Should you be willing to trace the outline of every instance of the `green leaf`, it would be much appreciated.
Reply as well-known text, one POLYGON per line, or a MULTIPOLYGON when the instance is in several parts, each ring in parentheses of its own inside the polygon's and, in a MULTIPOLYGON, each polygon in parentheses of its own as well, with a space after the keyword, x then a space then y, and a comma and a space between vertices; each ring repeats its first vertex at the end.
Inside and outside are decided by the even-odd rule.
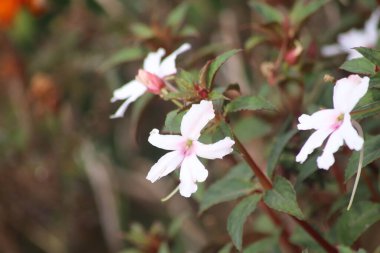
POLYGON ((275 248, 278 244, 277 245, 278 239, 275 237, 272 237, 268 238, 262 239, 251 244, 243 250, 243 253, 266 253, 275 252, 279 252, 281 251, 276 251, 275 248))
POLYGON ((198 35, 199 35, 199 33, 195 27, 188 25, 185 26, 180 30, 179 35, 185 37, 194 37, 198 35))
POLYGON ((359 237, 363 232, 376 222, 380 220, 380 204, 366 201, 356 203, 350 211, 345 211, 338 219, 336 223, 333 228, 332 232, 336 234, 339 243, 346 245, 352 245, 359 237))
POLYGON ((250 7, 252 8, 261 15, 265 22, 269 23, 274 22, 281 23, 283 19, 283 15, 281 12, 267 4, 262 2, 258 2, 257 0, 251 0, 249 3, 250 7))
POLYGON ((200 212, 202 212, 214 205, 227 201, 233 200, 239 197, 244 196, 250 192, 255 189, 256 186, 252 183, 251 176, 252 178, 252 172, 246 163, 242 163, 232 168, 230 172, 221 179, 216 182, 209 187, 206 191, 201 201, 200 206, 200 212))
POLYGON ((231 57, 240 51, 242 50, 238 49, 234 49, 223 53, 224 54, 218 56, 214 59, 207 63, 204 67, 203 72, 204 70, 203 75, 201 73, 200 82, 202 84, 204 84, 207 89, 210 89, 214 80, 216 74, 222 65, 231 57))
POLYGON ((339 253, 365 253, 367 252, 363 249, 359 249, 358 251, 354 250, 353 250, 350 248, 346 246, 342 245, 341 245, 339 246, 338 247, 339 253))
POLYGON ((366 94, 361 98, 359 102, 354 109, 355 110, 351 113, 353 119, 357 120, 369 117, 378 114, 380 111, 380 90, 376 88, 370 88, 366 94))
POLYGON ((170 14, 167 18, 166 24, 170 27, 175 31, 178 31, 179 28, 182 24, 186 16, 186 14, 189 8, 189 4, 187 2, 183 2, 183 3, 177 6, 170 14))
POLYGON ((294 216, 300 219, 304 219, 304 215, 298 205, 296 198, 296 194, 294 189, 291 183, 282 177, 277 177, 275 181, 272 189, 267 191, 264 196, 264 202, 270 207, 274 209, 294 216))
POLYGON ((233 247, 231 243, 227 243, 229 244, 226 244, 223 248, 218 251, 218 253, 230 253, 232 248, 233 247))
POLYGON ((272 175, 275 168, 281 155, 283 150, 292 137, 297 133, 297 129, 293 129, 288 132, 277 137, 274 143, 268 159, 267 168, 267 173, 269 176, 272 175))
MULTIPOLYGON (((371 163, 377 159, 380 158, 380 135, 370 138, 366 138, 364 144, 364 151, 363 164, 362 166, 364 167, 371 163)), ((356 173, 358 165, 359 156, 359 152, 353 152, 348 162, 347 169, 346 167, 345 174, 345 181, 349 180, 356 173)))
POLYGON ((136 36, 142 39, 148 39, 154 37, 154 31, 148 26, 142 23, 135 23, 131 25, 131 30, 134 34, 136 36))
POLYGON ((101 67, 102 70, 106 70, 115 66, 119 64, 137 60, 143 58, 146 54, 144 50, 140 47, 132 47, 128 48, 125 48, 118 51, 112 55, 112 56, 105 60, 101 67))
POLYGON ((297 175, 296 187, 298 187, 300 183, 304 181, 307 178, 313 173, 318 170, 317 163, 317 157, 320 155, 316 154, 313 154, 302 164, 297 163, 297 168, 299 172, 298 177, 297 175))
POLYGON ((371 75, 375 74, 375 67, 377 66, 367 59, 363 57, 361 58, 357 58, 346 61, 340 66, 340 68, 349 72, 361 74, 367 74, 371 75))
POLYGON ((329 1, 327 0, 315 0, 311 1, 303 0, 298 0, 300 1, 296 1, 296 3, 292 9, 290 15, 290 17, 291 23, 295 24, 299 24, 304 21, 304 20, 310 16, 325 4, 329 1))
POLYGON ((257 204, 261 200, 261 195, 254 195, 247 197, 240 202, 232 211, 229 216, 227 222, 227 229, 230 236, 234 244, 239 251, 243 250, 242 249, 242 242, 243 230, 244 224, 247 218, 256 208, 257 204))
POLYGON ((354 49, 358 51, 360 53, 371 62, 378 66, 380 66, 380 50, 370 48, 362 47, 355 47, 354 49))
POLYGON ((267 134, 271 131, 272 126, 268 123, 257 117, 241 117, 243 118, 239 118, 233 126, 234 131, 239 140, 243 142, 248 141, 254 138, 258 138, 263 136, 267 134), (246 130, 249 129, 249 131, 246 130))
POLYGON ((377 73, 370 77, 370 86, 371 88, 375 88, 379 89, 380 87, 380 72, 377 73))
POLYGON ((180 127, 182 119, 183 115, 184 117, 185 112, 180 112, 178 108, 177 110, 174 110, 168 113, 166 117, 164 126, 163 130, 172 133, 179 133, 180 131, 180 127))
POLYGON ((240 97, 231 101, 230 103, 226 105, 225 110, 226 113, 236 112, 242 110, 275 110, 275 107, 265 99, 257 96, 246 96, 244 97, 240 97))
POLYGON ((253 35, 255 36, 251 36, 245 43, 244 47, 246 50, 250 50, 252 49, 261 43, 265 41, 265 37, 261 36, 253 35))

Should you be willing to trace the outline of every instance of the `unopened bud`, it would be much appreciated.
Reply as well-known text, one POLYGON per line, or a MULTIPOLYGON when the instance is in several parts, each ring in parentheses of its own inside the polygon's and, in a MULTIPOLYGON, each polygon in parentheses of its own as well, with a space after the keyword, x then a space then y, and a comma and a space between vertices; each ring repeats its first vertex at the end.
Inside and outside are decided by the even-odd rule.
POLYGON ((291 49, 287 52, 286 53, 284 59, 289 65, 293 65, 297 63, 300 55, 302 53, 303 49, 302 45, 297 41, 295 43, 295 47, 291 49))
POLYGON ((165 82, 161 78, 156 75, 142 69, 139 69, 138 74, 136 77, 136 80, 140 82, 146 86, 149 92, 153 93, 154 94, 159 94, 161 90, 165 85, 165 82))

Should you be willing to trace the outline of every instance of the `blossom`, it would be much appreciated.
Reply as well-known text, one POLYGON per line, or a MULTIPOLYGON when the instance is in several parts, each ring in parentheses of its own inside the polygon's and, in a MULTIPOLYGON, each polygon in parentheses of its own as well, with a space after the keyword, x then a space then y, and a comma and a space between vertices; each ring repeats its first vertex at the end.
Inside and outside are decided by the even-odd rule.
POLYGON ((207 159, 211 159, 222 158, 226 155, 232 152, 232 148, 234 141, 227 137, 213 144, 204 144, 198 141, 201 131, 207 124, 211 120, 215 117, 213 106, 211 101, 202 100, 199 104, 194 104, 183 117, 180 129, 181 135, 161 135, 157 129, 152 130, 148 139, 151 144, 159 148, 171 151, 160 158, 151 168, 146 178, 152 183, 174 171, 178 167, 180 167, 180 179, 179 190, 181 195, 185 197, 190 197, 192 193, 196 192, 197 188, 197 182, 204 182, 208 176, 208 172, 198 158, 199 157, 207 159))
POLYGON ((314 149, 322 145, 325 139, 329 136, 322 155, 318 157, 317 162, 319 168, 328 170, 335 160, 333 154, 345 143, 352 150, 359 150, 362 148, 364 140, 358 134, 352 125, 350 113, 361 98, 364 96, 368 89, 369 81, 369 77, 361 77, 357 75, 350 75, 349 77, 338 80, 334 88, 333 101, 334 108, 321 110, 310 115, 303 114, 299 118, 298 130, 307 130, 314 129, 316 130, 308 139, 296 157, 296 161, 302 163, 307 159, 308 155, 312 153, 314 149))
POLYGON ((368 47, 372 48, 376 46, 379 34, 378 29, 378 25, 380 17, 380 7, 376 10, 375 10, 365 24, 364 29, 360 30, 356 29, 352 29, 342 34, 338 35, 337 42, 339 43, 326 46, 323 47, 321 51, 322 55, 327 56, 332 56, 343 53, 348 53, 347 59, 350 59, 362 57, 360 53, 353 49, 355 47, 368 47))
POLYGON ((161 59, 165 54, 165 50, 161 48, 154 52, 149 53, 145 59, 144 58, 143 69, 138 70, 138 74, 135 79, 129 82, 123 86, 115 90, 112 97, 111 102, 114 102, 120 100, 125 100, 119 108, 110 118, 115 118, 122 117, 130 104, 136 100, 146 92, 149 92, 155 94, 159 94, 161 89, 164 87, 165 83, 163 79, 167 76, 175 74, 177 71, 175 61, 178 55, 181 54, 190 49, 190 44, 185 43, 171 54, 161 61, 161 59))

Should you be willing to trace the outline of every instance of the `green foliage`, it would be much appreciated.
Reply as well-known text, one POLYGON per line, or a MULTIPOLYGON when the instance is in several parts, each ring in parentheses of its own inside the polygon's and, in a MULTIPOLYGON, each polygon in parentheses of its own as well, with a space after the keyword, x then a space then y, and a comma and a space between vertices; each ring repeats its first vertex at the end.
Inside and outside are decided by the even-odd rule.
POLYGON ((174 30, 172 31, 178 31, 184 20, 185 20, 186 14, 189 8, 189 4, 186 2, 184 2, 180 4, 170 13, 166 20, 166 24, 174 30))
POLYGON ((185 113, 184 111, 180 112, 179 109, 169 112, 166 116, 165 123, 163 130, 166 131, 168 131, 170 133, 179 133, 180 131, 180 129, 182 118, 183 117, 185 113))
POLYGON ((267 134, 271 131, 271 125, 257 117, 245 117, 237 120, 233 127, 233 128, 238 139, 244 142, 256 138, 262 137, 267 134), (249 129, 249 131, 246 130, 249 129))
POLYGON ((338 219, 332 230, 336 235, 339 243, 346 245, 351 245, 358 239, 360 235, 364 232, 372 225, 376 222, 380 220, 380 204, 365 201, 355 203, 350 211, 345 211, 338 219))
POLYGON ((294 216, 300 219, 304 219, 304 215, 298 205, 296 198, 296 194, 294 189, 292 185, 289 181, 282 177, 277 177, 275 181, 272 189, 267 191, 264 196, 264 202, 270 207, 274 209, 294 216))
POLYGON ((360 53, 367 59, 371 62, 378 66, 380 66, 380 50, 370 48, 362 47, 357 47, 353 49, 357 50, 360 53))
POLYGON ((246 110, 267 110, 272 111, 276 110, 274 106, 269 102, 265 99, 257 96, 246 96, 244 97, 240 97, 231 101, 230 103, 226 105, 225 110, 226 113, 237 112, 237 111, 246 110))
POLYGON ((101 67, 102 70, 106 70, 114 67, 122 63, 125 63, 141 59, 145 56, 146 52, 141 47, 137 46, 135 47, 130 47, 122 49, 118 51, 105 60, 101 67))
POLYGON ((298 164, 297 162, 297 169, 299 170, 299 174, 298 174, 296 183, 296 187, 299 185, 307 178, 316 171, 318 170, 317 165, 317 161, 316 161, 318 156, 317 154, 313 154, 302 164, 298 164))
POLYGON ((265 37, 256 35, 254 35, 250 37, 245 43, 244 47, 246 50, 250 50, 252 49, 261 43, 265 41, 265 37))
MULTIPOLYGON (((369 164, 379 158, 380 158, 380 135, 373 137, 368 137, 365 139, 364 146, 364 150, 363 167, 367 166, 369 164)), ((356 172, 358 166, 359 156, 359 152, 353 152, 347 164, 347 167, 345 171, 345 179, 346 181, 350 179, 356 172)))
POLYGON ((251 179, 252 173, 249 167, 244 163, 242 163, 230 169, 232 170, 221 179, 217 181, 208 188, 204 194, 200 204, 200 212, 202 212, 214 205, 227 201, 229 201, 246 195, 255 189, 255 184, 253 184, 251 179))
POLYGON ((210 61, 204 66, 200 76, 200 85, 208 89, 211 89, 214 79, 218 71, 223 64, 231 57, 237 53, 241 51, 242 50, 237 49, 233 49, 233 50, 228 51, 218 56, 214 59, 210 61))
POLYGON ((375 67, 377 66, 367 59, 363 57, 361 58, 355 58, 344 62, 340 67, 340 68, 349 72, 361 74, 366 74, 371 75, 375 74, 375 67))
POLYGON ((276 248, 278 244, 277 243, 278 238, 274 237, 270 237, 270 238, 263 239, 253 243, 243 250, 243 253, 266 253, 279 252, 276 248))
POLYGON ((148 26, 142 23, 133 23, 130 28, 133 34, 137 37, 141 39, 148 39, 154 37, 154 31, 148 26))
POLYGON ((367 252, 363 249, 360 249, 357 251, 345 246, 339 245, 341 246, 338 246, 339 253, 365 253, 367 252))
POLYGON ((218 253, 230 253, 233 247, 234 246, 230 243, 229 243, 227 244, 226 244, 223 248, 218 251, 218 253))
POLYGON ((285 133, 278 135, 274 142, 273 147, 269 155, 268 159, 267 168, 266 170, 268 175, 272 175, 281 155, 283 151, 287 144, 293 136, 297 133, 297 129, 293 129, 285 133))
POLYGON ((251 0, 249 3, 250 7, 254 9, 256 12, 260 14, 260 15, 264 20, 267 23, 275 22, 280 23, 283 19, 284 18, 282 13, 276 9, 267 4, 263 2, 260 2, 255 0, 251 0))
POLYGON ((329 1, 330 0, 316 0, 310 1, 304 0, 300 0, 295 2, 295 4, 292 9, 290 14, 290 18, 291 22, 295 24, 299 24, 302 22, 329 1))
POLYGON ((380 111, 380 89, 376 88, 370 88, 363 98, 362 98, 354 109, 352 113, 352 118, 356 120, 367 118, 371 116, 377 115, 380 111))
POLYGON ((242 244, 243 228, 247 218, 256 208, 257 204, 261 200, 261 195, 254 195, 247 197, 240 202, 233 210, 230 214, 227 221, 227 229, 229 233, 236 248, 240 251, 242 250, 242 244))

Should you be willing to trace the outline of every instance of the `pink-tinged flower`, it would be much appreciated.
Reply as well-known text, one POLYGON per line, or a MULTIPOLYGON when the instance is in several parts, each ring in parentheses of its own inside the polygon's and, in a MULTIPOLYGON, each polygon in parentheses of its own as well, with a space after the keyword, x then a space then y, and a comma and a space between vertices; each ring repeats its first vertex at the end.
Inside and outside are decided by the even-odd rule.
POLYGON ((379 33, 378 29, 378 25, 380 18, 380 8, 377 8, 372 14, 365 24, 364 29, 360 30, 356 29, 352 29, 346 32, 339 35, 337 39, 339 43, 326 46, 323 47, 321 51, 322 55, 327 56, 332 56, 343 53, 348 53, 347 60, 361 57, 363 56, 353 48, 356 47, 367 47, 372 48, 376 46, 378 38, 379 33))
POLYGON ((181 195, 185 197, 190 197, 192 193, 196 192, 197 188, 197 182, 204 182, 208 176, 208 172, 198 158, 199 157, 207 159, 211 159, 222 158, 233 151, 232 147, 235 142, 228 137, 213 144, 204 144, 198 141, 201 131, 207 124, 211 120, 215 117, 213 106, 211 101, 202 100, 199 104, 194 104, 183 117, 181 124, 181 135, 160 135, 158 129, 153 129, 148 140, 151 144, 159 148, 171 151, 160 158, 151 168, 146 178, 152 182, 152 183, 170 173, 180 166, 180 181, 179 190, 181 195))
POLYGON ((122 117, 129 105, 141 96, 147 91, 154 94, 159 94, 161 90, 165 85, 164 78, 177 72, 175 61, 178 55, 183 53, 191 48, 190 44, 185 43, 171 54, 161 61, 161 59, 165 54, 165 50, 161 48, 154 52, 149 53, 145 59, 143 65, 143 69, 140 69, 136 78, 113 92, 113 96, 110 102, 114 102, 120 100, 125 100, 123 104, 119 108, 110 118, 115 118, 122 117))
POLYGON ((327 170, 335 161, 333 154, 345 143, 352 150, 359 150, 362 148, 364 140, 358 134, 352 125, 350 113, 361 98, 364 96, 368 89, 369 81, 369 77, 361 77, 357 75, 350 75, 349 77, 338 80, 334 88, 333 101, 334 109, 326 109, 318 111, 311 115, 302 114, 299 118, 298 130, 307 130, 314 129, 316 130, 308 139, 296 157, 296 161, 302 163, 307 159, 308 155, 312 153, 314 149, 322 145, 325 139, 330 135, 328 139, 322 154, 317 160, 318 167, 327 170))

